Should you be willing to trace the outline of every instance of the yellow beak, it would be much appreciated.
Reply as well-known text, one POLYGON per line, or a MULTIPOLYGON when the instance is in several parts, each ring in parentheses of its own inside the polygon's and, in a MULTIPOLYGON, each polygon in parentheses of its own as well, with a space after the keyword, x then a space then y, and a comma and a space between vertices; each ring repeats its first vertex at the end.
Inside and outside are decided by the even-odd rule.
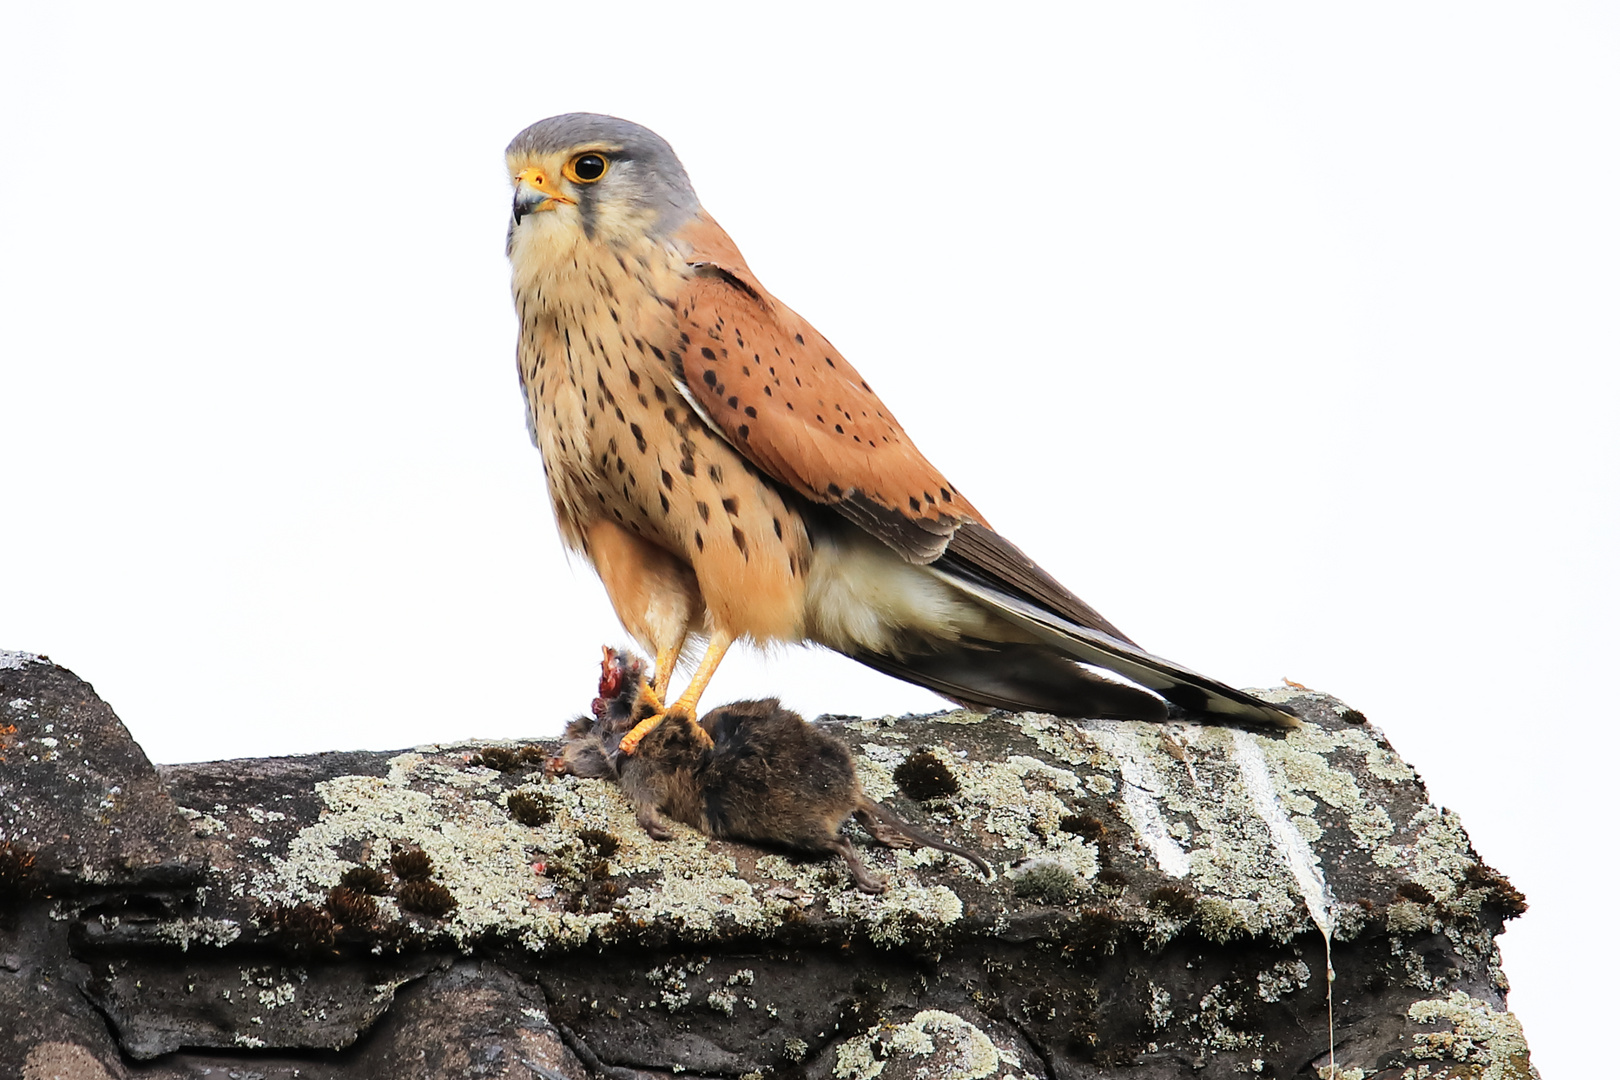
POLYGON ((548 181, 543 171, 537 168, 530 167, 522 170, 517 174, 512 208, 514 224, 519 223, 527 214, 557 209, 558 205, 572 205, 577 201, 558 189, 554 181, 548 181))

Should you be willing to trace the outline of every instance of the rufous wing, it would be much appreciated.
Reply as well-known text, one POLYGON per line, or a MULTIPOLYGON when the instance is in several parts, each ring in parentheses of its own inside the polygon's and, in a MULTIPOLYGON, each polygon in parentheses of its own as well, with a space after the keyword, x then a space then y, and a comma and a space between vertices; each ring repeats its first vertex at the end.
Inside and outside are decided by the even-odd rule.
POLYGON ((704 215, 681 231, 693 272, 673 304, 680 329, 675 360, 684 391, 725 439, 755 466, 811 501, 829 505, 915 564, 932 564, 931 571, 1028 632, 1040 644, 980 642, 902 658, 874 653, 852 655, 871 666, 963 700, 999 707, 1037 707, 1061 713, 1163 719, 1162 703, 1068 665, 1061 657, 1120 673, 1190 711, 1286 725, 1298 723, 1290 712, 1146 652, 997 533, 918 450, 862 377, 810 324, 763 289, 723 230, 704 215))
POLYGON ((863 378, 813 326, 764 290, 720 227, 704 216, 683 231, 694 273, 674 302, 681 331, 675 363, 688 395, 726 439, 751 463, 806 498, 833 507, 915 564, 938 559, 963 521, 982 521, 977 511, 921 453, 863 378))

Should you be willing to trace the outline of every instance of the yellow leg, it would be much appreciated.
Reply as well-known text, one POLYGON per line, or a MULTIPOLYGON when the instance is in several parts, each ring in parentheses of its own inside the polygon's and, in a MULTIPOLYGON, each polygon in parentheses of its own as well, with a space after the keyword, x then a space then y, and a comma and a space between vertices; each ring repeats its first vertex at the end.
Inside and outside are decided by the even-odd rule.
POLYGON ((724 656, 735 639, 729 633, 715 632, 712 637, 687 689, 671 707, 672 710, 695 716, 698 701, 717 670, 724 656))
MULTIPOLYGON (((621 752, 628 755, 634 753, 641 740, 669 715, 677 714, 689 717, 695 717, 697 703, 734 639, 731 635, 717 631, 712 637, 688 687, 681 697, 663 711, 640 722, 620 740, 619 747, 621 752)), ((661 664, 659 674, 662 678, 663 668, 661 664)))
POLYGON ((665 700, 683 642, 676 645, 660 649, 655 659, 655 670, 652 685, 653 696, 660 703, 665 700))

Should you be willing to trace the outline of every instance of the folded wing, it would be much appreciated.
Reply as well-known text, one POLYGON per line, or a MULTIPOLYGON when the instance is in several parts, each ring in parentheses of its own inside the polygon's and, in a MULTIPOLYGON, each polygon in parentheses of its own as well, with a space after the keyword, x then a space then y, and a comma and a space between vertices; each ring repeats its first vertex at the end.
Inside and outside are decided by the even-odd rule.
POLYGON ((1189 712, 1276 724, 1297 724, 1289 712, 1145 651, 986 524, 979 513, 920 452, 863 378, 814 327, 763 289, 723 230, 704 214, 681 232, 694 273, 672 304, 683 331, 674 365, 683 393, 710 426, 754 466, 809 501, 829 507, 912 564, 920 566, 1000 616, 1026 640, 948 640, 900 631, 890 652, 851 651, 857 660, 965 703, 1011 709, 1038 709, 1059 714, 1160 720, 1167 716, 1163 701, 1077 666, 1093 665, 1129 678, 1189 712))

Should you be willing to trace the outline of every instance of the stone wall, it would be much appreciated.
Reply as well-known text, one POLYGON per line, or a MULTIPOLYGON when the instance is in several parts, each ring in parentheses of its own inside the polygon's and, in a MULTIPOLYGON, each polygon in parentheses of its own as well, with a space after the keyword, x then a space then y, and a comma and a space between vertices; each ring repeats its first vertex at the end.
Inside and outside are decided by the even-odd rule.
POLYGON ((1476 856, 1456 816, 1434 807, 1416 774, 1362 716, 1322 694, 1275 691, 1308 721, 1294 732, 1077 721, 1004 713, 823 721, 852 747, 867 792, 950 841, 982 852, 997 870, 988 881, 959 857, 858 844, 864 861, 891 881, 881 897, 855 892, 844 866, 706 839, 680 826, 670 842, 648 839, 613 785, 545 773, 549 745, 475 743, 154 768, 88 683, 36 656, 0 653, 0 1075, 45 1078, 631 1077, 998 1078, 1320 1077, 1330 1074, 1326 944, 1332 939, 1334 1059, 1342 1077, 1534 1077, 1493 940, 1524 899, 1476 856))

